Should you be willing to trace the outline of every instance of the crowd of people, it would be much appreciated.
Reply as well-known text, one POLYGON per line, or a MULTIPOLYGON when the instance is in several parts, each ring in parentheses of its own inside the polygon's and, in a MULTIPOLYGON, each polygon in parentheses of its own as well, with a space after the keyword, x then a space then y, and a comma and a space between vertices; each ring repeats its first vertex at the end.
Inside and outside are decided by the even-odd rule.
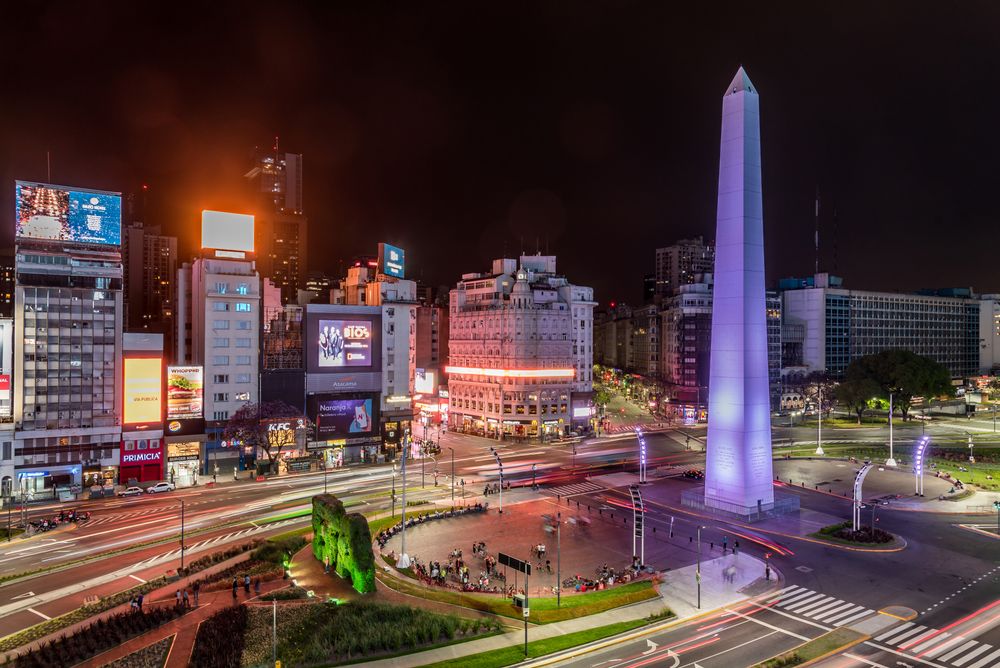
POLYGON ((584 592, 594 590, 602 590, 613 585, 628 583, 640 576, 641 571, 636 563, 623 569, 616 569, 604 563, 600 568, 596 569, 594 578, 590 578, 577 574, 564 580, 562 584, 564 588, 579 592, 584 592))
MULTIPOLYGON (((471 513, 484 512, 488 509, 488 504, 481 502, 458 509, 448 510, 444 510, 407 519, 406 526, 409 527, 429 521, 454 517, 471 513)), ((376 536, 376 541, 380 548, 384 548, 389 539, 398 534, 402 529, 402 523, 400 522, 380 532, 376 536)))
POLYGON ((472 556, 482 561, 478 576, 474 576, 467 561, 463 558, 463 551, 456 547, 449 554, 447 562, 433 561, 425 563, 415 558, 411 559, 414 572, 424 583, 445 586, 454 585, 465 591, 489 593, 507 593, 507 588, 503 585, 506 581, 505 575, 497 569, 497 559, 487 551, 485 542, 477 542, 472 545, 472 556))

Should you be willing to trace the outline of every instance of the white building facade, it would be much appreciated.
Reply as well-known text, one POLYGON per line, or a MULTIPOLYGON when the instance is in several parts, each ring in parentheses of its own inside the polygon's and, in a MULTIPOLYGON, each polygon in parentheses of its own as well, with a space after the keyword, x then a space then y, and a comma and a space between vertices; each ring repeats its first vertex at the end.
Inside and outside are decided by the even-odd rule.
POLYGON ((449 422, 452 428, 496 438, 546 438, 565 435, 575 428, 586 429, 590 422, 593 356, 593 288, 574 285, 556 273, 556 257, 537 255, 495 260, 490 274, 465 274, 450 295, 449 334, 449 422))

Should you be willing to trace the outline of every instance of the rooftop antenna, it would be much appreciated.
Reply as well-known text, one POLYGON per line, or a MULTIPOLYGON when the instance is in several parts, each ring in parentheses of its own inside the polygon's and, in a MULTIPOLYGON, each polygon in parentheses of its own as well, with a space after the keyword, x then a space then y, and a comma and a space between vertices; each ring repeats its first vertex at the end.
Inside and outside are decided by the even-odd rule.
POLYGON ((279 146, 279 137, 276 135, 274 139, 274 144, 273 148, 275 155, 275 157, 277 157, 279 146))
POLYGON ((833 248, 833 271, 835 275, 838 271, 837 262, 837 248, 838 226, 838 217, 836 207, 833 213, 833 234, 832 238, 833 248))
POLYGON ((815 204, 815 231, 814 235, 815 255, 815 269, 814 274, 819 274, 819 225, 820 203, 820 198, 818 186, 817 185, 815 204))
POLYGON ((46 151, 47 173, 47 182, 51 182, 51 168, 50 151, 48 150, 46 151))

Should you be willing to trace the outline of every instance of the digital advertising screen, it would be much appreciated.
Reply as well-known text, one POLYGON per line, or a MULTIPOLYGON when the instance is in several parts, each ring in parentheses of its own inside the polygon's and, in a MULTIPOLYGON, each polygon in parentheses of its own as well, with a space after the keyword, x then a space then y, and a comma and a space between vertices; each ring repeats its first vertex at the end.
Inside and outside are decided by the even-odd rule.
POLYGON ((415 369, 414 392, 424 394, 433 394, 436 390, 436 385, 435 372, 432 370, 419 369, 415 369))
POLYGON ((405 253, 403 249, 386 243, 379 243, 378 266, 380 273, 400 279, 404 278, 405 270, 405 253))
POLYGON ((158 358, 124 358, 124 409, 123 424, 139 424, 160 423, 162 418, 162 360, 158 358))
POLYGON ((121 197, 119 193, 74 189, 67 187, 17 181, 16 185, 15 204, 16 238, 108 245, 121 245, 121 197))
POLYGON ((246 252, 254 252, 254 215, 204 210, 202 214, 202 248, 246 252))
POLYGON ((353 319, 349 320, 331 319, 320 319, 316 344, 319 350, 318 365, 321 369, 330 368, 367 368, 373 366, 373 339, 372 322, 368 320, 353 319))
POLYGON ((327 397, 312 397, 311 406, 318 437, 322 439, 340 436, 373 434, 378 428, 377 404, 371 396, 350 398, 325 396, 327 397))
POLYGON ((182 420, 199 419, 203 417, 203 366, 168 366, 167 371, 167 420, 182 420))

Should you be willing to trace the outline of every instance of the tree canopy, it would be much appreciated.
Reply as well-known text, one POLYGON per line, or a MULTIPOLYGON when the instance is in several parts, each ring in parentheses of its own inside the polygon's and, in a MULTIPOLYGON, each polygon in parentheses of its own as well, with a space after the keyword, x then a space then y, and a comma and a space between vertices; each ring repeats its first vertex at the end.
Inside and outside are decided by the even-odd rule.
POLYGON ((245 404, 230 417, 224 432, 225 438, 253 448, 255 452, 263 451, 273 472, 276 461, 285 447, 295 444, 297 432, 301 429, 309 429, 311 424, 301 411, 282 401, 265 402, 245 404), (288 422, 288 428, 283 428, 284 422, 288 422))
POLYGON ((955 391, 947 368, 931 359, 903 349, 892 349, 853 360, 846 370, 844 384, 848 386, 843 395, 856 399, 857 392, 870 389, 873 383, 878 389, 877 395, 886 399, 892 393, 893 407, 899 409, 903 419, 907 418, 913 398, 920 397, 927 399, 943 396, 953 396, 955 391))

